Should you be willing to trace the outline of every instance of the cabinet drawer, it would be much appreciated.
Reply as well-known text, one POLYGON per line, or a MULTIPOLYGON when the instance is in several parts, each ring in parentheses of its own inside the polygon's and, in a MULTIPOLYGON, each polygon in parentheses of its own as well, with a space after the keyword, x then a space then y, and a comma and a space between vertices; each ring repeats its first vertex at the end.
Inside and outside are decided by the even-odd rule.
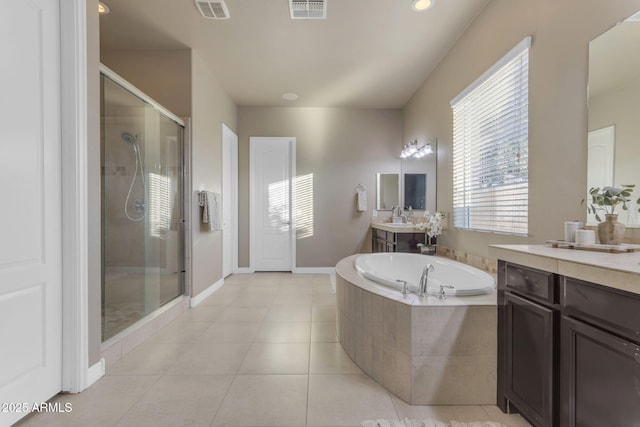
POLYGON ((640 343, 640 296, 630 293, 605 287, 576 279, 565 277, 563 285, 563 299, 562 304, 564 313, 611 331, 640 343))
POLYGON ((553 304, 557 302, 557 288, 556 284, 558 276, 552 273, 510 263, 506 263, 506 271, 505 284, 506 288, 527 296, 553 304))

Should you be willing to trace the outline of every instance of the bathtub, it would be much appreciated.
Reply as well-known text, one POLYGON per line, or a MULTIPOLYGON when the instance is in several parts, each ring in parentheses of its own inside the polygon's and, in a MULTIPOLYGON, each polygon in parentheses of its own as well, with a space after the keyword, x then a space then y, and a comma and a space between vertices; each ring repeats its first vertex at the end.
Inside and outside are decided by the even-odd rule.
POLYGON ((354 363, 370 377, 396 396, 411 405, 495 405, 497 365, 497 322, 496 291, 488 292, 495 286, 491 275, 446 258, 404 253, 377 253, 350 256, 340 260, 336 266, 336 330, 339 342, 354 363), (490 292, 474 296, 452 295, 444 300, 432 296, 420 297, 414 293, 404 295, 397 288, 396 279, 407 280, 414 288, 426 262, 433 264, 435 269, 428 280, 431 288, 438 283, 453 284, 460 293, 490 292), (373 273, 381 282, 364 277, 373 273))
POLYGON ((486 272, 470 266, 447 258, 406 253, 396 253, 390 252, 385 253, 362 254, 355 259, 354 266, 361 275, 380 284, 400 290, 404 286, 396 280, 407 281, 410 291, 417 293, 418 285, 424 267, 428 264, 433 265, 434 271, 429 273, 428 280, 428 295, 435 295, 439 290, 441 285, 453 286, 453 289, 445 288, 445 294, 453 296, 470 296, 490 293, 495 290, 495 279, 486 272))

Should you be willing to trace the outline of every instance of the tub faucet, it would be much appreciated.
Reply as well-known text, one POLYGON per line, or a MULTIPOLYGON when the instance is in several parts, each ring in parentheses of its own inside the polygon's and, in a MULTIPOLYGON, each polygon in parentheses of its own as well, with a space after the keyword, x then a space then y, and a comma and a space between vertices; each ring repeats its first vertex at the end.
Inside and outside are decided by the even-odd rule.
POLYGON ((427 295, 427 290, 428 278, 429 272, 433 272, 434 268, 432 264, 427 264, 424 268, 420 277, 418 295, 419 297, 423 297, 427 295))

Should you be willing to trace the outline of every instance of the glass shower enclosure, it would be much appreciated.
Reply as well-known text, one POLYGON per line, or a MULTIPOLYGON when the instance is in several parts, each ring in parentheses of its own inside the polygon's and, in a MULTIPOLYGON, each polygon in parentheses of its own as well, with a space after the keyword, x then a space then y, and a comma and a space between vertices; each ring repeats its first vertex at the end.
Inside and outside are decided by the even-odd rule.
POLYGON ((183 122, 106 67, 101 67, 101 148, 102 186, 102 341, 107 340, 184 292, 184 223, 183 219, 184 175, 183 122))

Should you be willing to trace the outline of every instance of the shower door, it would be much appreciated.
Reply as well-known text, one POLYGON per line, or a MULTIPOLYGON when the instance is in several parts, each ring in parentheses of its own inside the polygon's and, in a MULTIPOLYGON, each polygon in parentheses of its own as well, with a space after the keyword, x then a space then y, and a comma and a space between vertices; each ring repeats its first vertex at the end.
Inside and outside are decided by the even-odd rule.
POLYGON ((106 340, 183 293, 183 183, 183 125, 162 113, 162 109, 144 99, 136 89, 135 94, 121 85, 122 80, 116 76, 112 78, 103 73, 101 77, 102 87, 101 119, 102 169, 102 238, 103 246, 102 339, 106 340))

